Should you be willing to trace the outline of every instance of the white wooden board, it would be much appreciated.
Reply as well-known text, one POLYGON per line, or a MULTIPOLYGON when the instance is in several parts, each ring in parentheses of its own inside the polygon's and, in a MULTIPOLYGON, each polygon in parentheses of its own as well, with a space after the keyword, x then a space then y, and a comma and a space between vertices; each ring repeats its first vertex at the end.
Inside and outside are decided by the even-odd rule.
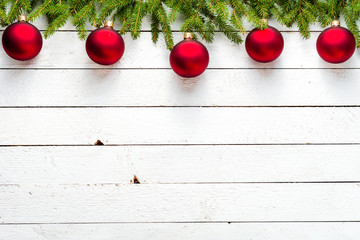
MULTIPOLYGON (((358 79, 360 62, 358 50, 348 62, 336 65, 325 63, 316 52, 315 44, 322 27, 313 26, 311 40, 303 40, 297 30, 270 23, 282 31, 285 41, 284 52, 277 61, 267 64, 256 63, 248 57, 243 45, 234 45, 218 32, 213 44, 206 44, 211 56, 209 68, 202 76, 189 80, 178 77, 171 70, 163 38, 156 45, 151 42, 149 23, 145 20, 141 40, 132 40, 129 34, 125 34, 126 50, 122 60, 117 64, 107 67, 93 64, 86 54, 83 41, 78 40, 76 30, 69 24, 44 43, 43 50, 37 58, 28 62, 19 62, 11 59, 0 48, 0 240, 28 240, 163 239, 211 239, 276 240, 280 239, 303 240, 358 240, 360 217, 360 147, 360 99, 358 79), (98 139, 109 146, 91 146, 98 139), (141 184, 130 183, 135 174, 141 184)), ((43 19, 35 23, 42 31, 47 27, 43 19)), ((183 34, 174 32, 175 42, 181 41, 183 34)), ((182 20, 174 24, 174 29, 179 30, 182 20)))
POLYGON ((332 143, 360 143, 360 108, 356 107, 322 108, 187 108, 148 108, 18 108, 14 109, 4 108, 0 109, 0 124, 2 131, 0 138, 0 145, 76 145, 93 144, 98 138, 105 144, 253 144, 332 143))
MULTIPOLYGON (((0 60, 1 68, 49 68, 53 69, 66 68, 103 68, 107 69, 126 68, 163 68, 170 69, 169 58, 170 53, 166 48, 164 41, 160 39, 158 45, 151 42, 151 32, 142 32, 141 42, 132 40, 129 34, 124 36, 124 40, 126 45, 124 54, 121 60, 117 63, 111 66, 104 66, 93 63, 87 55, 85 48, 85 41, 79 40, 76 32, 59 32, 44 42, 43 48, 41 52, 35 59, 23 62, 14 60, 7 56, 3 49, 0 50, 0 60)), ((285 44, 283 54, 274 62, 265 64, 256 62, 249 58, 243 45, 237 45, 232 43, 219 33, 216 36, 216 41, 211 44, 205 44, 210 54, 210 58, 209 69, 219 69, 240 68, 244 69, 251 68, 354 68, 358 68, 360 64, 359 52, 357 51, 351 59, 344 63, 340 64, 333 64, 327 63, 320 58, 316 50, 316 42, 319 32, 313 33, 311 39, 305 41, 297 32, 283 32, 285 44)), ((175 42, 183 40, 183 33, 174 33, 175 42)))
POLYGON ((124 184, 129 183, 136 175, 141 184, 190 183, 238 183, 267 182, 329 182, 360 181, 360 145, 331 145, 279 146, 274 145, 270 146, 123 146, 59 147, 0 147, 0 184, 66 184, 77 183, 81 184, 116 183, 124 184))
POLYGON ((64 223, 138 222, 181 222, 242 221, 360 221, 360 187, 360 183, 334 184, 289 184, 162 184, 158 185, 150 184, 110 184, 50 185, 0 185, 1 198, 0 203, 1 223, 64 223))
POLYGON ((0 70, 0 106, 285 106, 337 106, 341 105, 354 106, 360 105, 360 82, 358 78, 360 70, 326 69, 314 69, 310 70, 298 69, 268 69, 208 70, 199 79, 183 80, 177 77, 172 70, 83 70, 22 70, 0 70))
POLYGON ((213 224, 209 223, 205 224, 197 224, 193 223, 177 224, 170 223, 166 224, 94 224, 88 225, 80 224, 74 225, 70 224, 60 225, 52 225, 0 225, 0 240, 23 240, 25 235, 27 240, 51 239, 52 240, 77 240, 81 239, 92 240, 116 240, 120 239, 133 240, 141 240, 145 239, 158 240, 197 240, 201 239, 212 240, 219 240, 219 238, 230 240, 237 240, 240 238, 243 240, 277 240, 281 239, 302 240, 317 240, 321 239, 332 240, 358 240, 360 233, 360 223, 261 223, 239 224, 233 223, 213 224))

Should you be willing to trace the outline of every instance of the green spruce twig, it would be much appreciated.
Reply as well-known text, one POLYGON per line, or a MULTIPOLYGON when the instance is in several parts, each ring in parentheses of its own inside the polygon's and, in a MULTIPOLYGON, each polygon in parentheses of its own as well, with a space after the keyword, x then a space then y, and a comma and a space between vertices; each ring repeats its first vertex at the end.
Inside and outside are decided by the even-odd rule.
POLYGON ((80 39, 86 39, 89 24, 99 27, 109 18, 121 25, 120 30, 121 35, 129 31, 133 39, 139 38, 142 31, 142 22, 145 17, 149 16, 153 43, 158 41, 160 32, 162 32, 168 49, 172 49, 173 45, 172 25, 180 15, 183 22, 179 31, 193 33, 196 40, 197 36, 207 42, 213 42, 216 31, 223 34, 230 40, 236 43, 242 43, 242 36, 250 29, 246 29, 246 22, 260 29, 266 28, 266 24, 260 19, 270 18, 287 27, 297 26, 303 38, 309 38, 311 33, 310 26, 316 22, 325 27, 329 26, 332 20, 339 17, 344 20, 348 29, 353 33, 357 43, 357 47, 360 47, 360 34, 359 30, 360 6, 360 0, 0 0, 0 25, 5 26, 15 21, 20 14, 27 14, 29 22, 44 16, 48 22, 48 26, 44 33, 44 37, 49 37, 69 21, 76 28, 80 39))

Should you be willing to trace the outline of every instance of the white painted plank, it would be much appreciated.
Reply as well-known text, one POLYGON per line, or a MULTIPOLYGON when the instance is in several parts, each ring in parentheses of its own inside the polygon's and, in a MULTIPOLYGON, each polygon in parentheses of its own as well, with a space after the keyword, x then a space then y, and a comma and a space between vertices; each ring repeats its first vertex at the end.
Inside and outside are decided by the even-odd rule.
POLYGON ((167 222, 220 221, 360 221, 360 184, 332 184, 159 184, 133 184, 121 185, 117 184, 81 185, 0 185, 0 210, 2 223, 68 223, 77 222, 81 223, 98 222, 167 222))
POLYGON ((141 183, 172 183, 247 182, 301 182, 360 181, 360 146, 355 145, 309 146, 121 146, 85 147, 0 147, 0 184, 33 184, 108 183, 129 183, 135 174, 141 183))
POLYGON ((175 75, 172 70, 99 70, 12 70, 0 71, 0 106, 281 106, 286 105, 290 106, 319 105, 360 105, 359 83, 358 78, 360 70, 326 69, 299 70, 281 69, 224 70, 207 70, 204 75, 197 79, 183 81, 175 75))
POLYGON ((0 225, 0 240, 22 240, 25 238, 28 240, 41 240, 45 239, 58 240, 113 240, 117 239, 136 240, 150 239, 153 240, 196 240, 200 239, 215 240, 223 239, 232 240, 237 240, 240 238, 243 240, 277 240, 281 239, 302 240, 320 240, 324 239, 329 240, 358 240, 360 233, 360 223, 250 223, 238 224, 234 223, 228 224, 224 223, 220 224, 207 224, 185 223, 177 224, 166 223, 162 224, 107 224, 75 225, 71 224, 61 225, 0 225))
POLYGON ((0 124, 1 128, 0 145, 74 144, 93 144, 98 138, 106 144, 240 144, 281 143, 360 143, 360 137, 360 108, 355 107, 328 108, 323 108, 59 108, 19 108, 15 109, 7 108, 0 109, 0 124))
MULTIPOLYGON (((35 59, 28 61, 16 61, 7 56, 3 49, 0 50, 0 58, 1 68, 109 68, 170 68, 169 59, 170 52, 166 49, 164 41, 160 39, 158 44, 153 44, 151 40, 151 32, 146 32, 142 33, 141 41, 133 41, 128 33, 124 38, 126 45, 124 54, 121 60, 117 63, 111 66, 106 67, 93 63, 86 54, 85 47, 85 42, 78 39, 76 32, 59 32, 49 39, 44 41, 44 45, 42 51, 35 59)), ((216 34, 216 40, 211 44, 205 44, 210 54, 210 59, 209 68, 358 68, 360 64, 359 52, 356 52, 352 58, 346 62, 341 64, 332 64, 324 62, 318 55, 316 49, 316 40, 319 33, 313 33, 310 40, 303 40, 301 36, 297 33, 291 32, 283 32, 285 43, 283 54, 275 62, 264 64, 253 61, 247 54, 243 45, 237 45, 230 42, 220 34, 216 34)), ((174 33, 175 42, 183 40, 182 33, 174 33)))

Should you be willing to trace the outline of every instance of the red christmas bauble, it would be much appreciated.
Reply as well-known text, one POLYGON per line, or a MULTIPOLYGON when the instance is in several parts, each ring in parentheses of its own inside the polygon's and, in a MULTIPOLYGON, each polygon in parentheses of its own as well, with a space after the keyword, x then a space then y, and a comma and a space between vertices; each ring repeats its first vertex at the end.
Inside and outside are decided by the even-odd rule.
POLYGON ((281 33, 275 28, 268 26, 267 28, 262 30, 258 29, 253 29, 248 35, 245 42, 245 47, 248 54, 253 60, 264 63, 273 61, 278 58, 281 54, 283 50, 284 44, 284 40, 281 33))
POLYGON ((88 37, 86 41, 86 49, 87 53, 91 60, 99 64, 106 65, 110 65, 115 63, 120 60, 124 52, 125 47, 124 40, 118 32, 113 29, 111 25, 107 25, 107 26, 97 29, 91 33, 88 37))
POLYGON ((316 45, 318 53, 322 59, 328 62, 333 63, 341 63, 347 61, 353 54, 355 50, 356 46, 356 42, 354 37, 352 33, 348 29, 338 26, 334 26, 324 30, 318 37, 316 45))
POLYGON ((18 60, 30 60, 38 55, 42 48, 42 43, 43 43, 41 34, 37 28, 31 24, 23 20, 12 24, 6 28, 4 32, 2 37, 2 41, 3 47, 6 53, 12 58, 18 60))
POLYGON ((170 64, 175 73, 183 77, 189 78, 198 76, 202 74, 206 69, 208 65, 209 61, 209 54, 205 46, 201 43, 197 41, 192 39, 192 34, 185 34, 186 38, 182 41, 175 45, 171 52, 170 57, 170 64))

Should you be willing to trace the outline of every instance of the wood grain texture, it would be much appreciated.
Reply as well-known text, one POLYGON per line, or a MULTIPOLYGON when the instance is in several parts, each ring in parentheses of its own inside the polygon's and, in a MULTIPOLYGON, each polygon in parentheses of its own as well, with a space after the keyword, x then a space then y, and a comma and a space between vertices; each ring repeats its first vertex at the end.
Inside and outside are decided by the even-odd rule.
MULTIPOLYGON (((106 67, 93 63, 87 55, 85 49, 85 41, 79 40, 76 32, 58 32, 52 37, 44 42, 43 48, 41 52, 35 59, 28 61, 16 61, 7 56, 3 49, 0 49, 0 58, 1 68, 44 68, 48 69, 59 68, 104 68, 108 69, 117 68, 130 68, 134 69, 143 68, 166 68, 170 69, 169 58, 170 53, 166 48, 164 41, 160 39, 158 44, 153 44, 151 40, 151 32, 143 32, 141 37, 142 41, 133 41, 129 35, 124 36, 124 40, 126 44, 125 52, 121 60, 117 63, 111 66, 106 67)), ((284 50, 281 56, 274 62, 265 64, 253 61, 247 54, 243 45, 237 45, 232 43, 219 33, 216 34, 216 41, 211 44, 205 44, 210 54, 210 59, 209 68, 217 69, 238 68, 341 68, 358 68, 360 64, 359 52, 356 52, 352 58, 346 62, 341 64, 333 64, 327 63, 320 58, 316 50, 316 42, 319 32, 313 33, 311 39, 305 41, 297 32, 284 32, 283 35, 285 43, 284 50)), ((183 40, 183 33, 174 33, 175 42, 183 40)))
MULTIPOLYGON (((141 40, 133 41, 128 33, 124 36, 126 49, 122 60, 113 66, 107 67, 94 64, 86 55, 84 41, 79 41, 73 27, 69 24, 44 43, 44 47, 37 59, 27 62, 12 61, 0 48, 0 158, 0 240, 27 240, 172 239, 196 239, 293 240, 358 240, 360 233, 360 183, 360 121, 360 99, 358 78, 360 62, 358 50, 348 62, 336 65, 325 63, 316 53, 315 42, 322 28, 314 25, 311 40, 303 40, 297 30, 271 24, 283 31, 285 46, 282 56, 275 62, 267 64, 256 63, 248 57, 243 45, 235 45, 217 32, 214 44, 206 44, 211 56, 209 68, 200 78, 185 80, 175 75, 169 67, 169 53, 162 38, 156 45, 151 42, 149 22, 145 20, 141 40), (50 146, 6 147, 6 145, 92 145, 99 139, 108 146, 50 146), (135 174, 141 184, 129 183, 135 174), (220 108, 214 106, 236 106, 220 108)), ((42 31, 47 27, 43 19, 35 23, 42 31)), ((181 41, 182 33, 174 32, 175 42, 181 41)), ((179 30, 181 20, 174 24, 174 29, 179 30)))
POLYGON ((243 240, 277 240, 282 239, 301 240, 305 239, 310 240, 317 240, 321 239, 332 240, 357 240, 360 233, 360 223, 354 223, 268 223, 262 224, 258 223, 244 224, 228 223, 220 224, 196 224, 192 223, 178 224, 173 224, 111 224, 73 225, 69 224, 63 225, 22 225, 8 226, 0 225, 0 240, 23 240, 25 235, 27 240, 41 240, 45 239, 58 240, 115 240, 119 239, 134 240, 141 240, 145 239, 158 240, 197 240, 201 239, 212 240, 217 240, 220 238, 230 240, 237 240, 240 238, 243 240))
POLYGON ((359 92, 360 84, 358 80, 360 70, 326 69, 299 70, 285 69, 207 70, 200 79, 182 80, 175 75, 172 70, 44 70, 27 70, 6 70, 0 71, 0 106, 285 106, 336 106, 343 105, 352 106, 360 105, 360 96, 359 92))
POLYGON ((270 143, 274 144, 305 143, 360 143, 360 121, 360 107, 322 108, 274 108, 59 108, 34 108, 0 109, 0 124, 2 131, 0 138, 0 145, 39 145, 88 144, 93 144, 98 139, 107 144, 255 144, 270 143))
POLYGON ((136 175, 141 184, 188 183, 211 183, 268 182, 327 182, 360 181, 360 145, 345 145, 317 146, 310 145, 306 146, 131 146, 79 147, 0 147, 0 184, 67 184, 76 183, 85 184, 114 183, 127 184, 136 175))
POLYGON ((0 201, 1 223, 52 223, 127 222, 152 222, 235 221, 360 221, 360 184, 330 184, 159 184, 131 184, 121 185, 117 184, 75 185, 0 185, 1 196, 0 201))

